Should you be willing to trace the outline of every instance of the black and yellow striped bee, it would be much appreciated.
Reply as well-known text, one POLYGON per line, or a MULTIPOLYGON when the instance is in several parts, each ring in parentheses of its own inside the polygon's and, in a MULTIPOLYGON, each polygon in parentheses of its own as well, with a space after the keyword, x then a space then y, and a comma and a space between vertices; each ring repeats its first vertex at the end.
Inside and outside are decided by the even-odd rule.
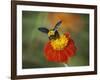
POLYGON ((48 36, 50 40, 54 40, 60 37, 58 30, 59 27, 62 22, 63 21, 58 21, 52 30, 51 28, 50 30, 44 27, 37 28, 40 29, 38 30, 44 33, 48 34, 48 36))

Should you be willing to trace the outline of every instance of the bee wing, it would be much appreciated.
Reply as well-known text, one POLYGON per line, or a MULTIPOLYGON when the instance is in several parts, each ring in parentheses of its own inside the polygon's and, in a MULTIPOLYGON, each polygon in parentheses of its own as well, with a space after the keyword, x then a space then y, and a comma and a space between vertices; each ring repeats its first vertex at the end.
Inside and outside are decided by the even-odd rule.
POLYGON ((61 20, 59 21, 58 21, 54 28, 55 32, 57 30, 62 22, 61 20))
POLYGON ((50 31, 48 29, 44 27, 40 27, 39 29, 38 27, 38 30, 44 33, 48 33, 50 31))

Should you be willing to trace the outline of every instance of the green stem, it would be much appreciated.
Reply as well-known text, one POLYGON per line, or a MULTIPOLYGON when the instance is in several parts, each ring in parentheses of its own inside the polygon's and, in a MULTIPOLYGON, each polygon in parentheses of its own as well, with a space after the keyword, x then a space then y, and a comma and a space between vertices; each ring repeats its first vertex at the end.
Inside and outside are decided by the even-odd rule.
POLYGON ((68 67, 68 64, 64 63, 63 63, 65 67, 68 67))

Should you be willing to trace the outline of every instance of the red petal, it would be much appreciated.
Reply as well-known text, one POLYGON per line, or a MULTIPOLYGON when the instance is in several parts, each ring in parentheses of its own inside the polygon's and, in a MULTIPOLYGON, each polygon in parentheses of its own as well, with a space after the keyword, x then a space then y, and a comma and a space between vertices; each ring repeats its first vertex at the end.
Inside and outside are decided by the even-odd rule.
POLYGON ((68 32, 65 33, 65 34, 68 39, 70 37, 70 33, 68 32))
POLYGON ((68 60, 68 56, 65 52, 64 50, 54 50, 50 44, 51 43, 47 43, 44 49, 45 54, 45 58, 46 57, 48 61, 61 62, 66 62, 68 60))
POLYGON ((66 49, 69 56, 71 56, 75 55, 76 49, 76 48, 72 39, 69 39, 69 41, 68 45, 66 49))

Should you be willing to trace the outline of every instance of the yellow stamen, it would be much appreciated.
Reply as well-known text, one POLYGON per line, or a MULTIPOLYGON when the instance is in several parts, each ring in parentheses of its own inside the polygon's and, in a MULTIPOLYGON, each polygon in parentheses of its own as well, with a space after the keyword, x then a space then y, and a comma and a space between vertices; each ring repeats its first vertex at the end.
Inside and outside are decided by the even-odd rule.
POLYGON ((60 50, 64 48, 66 45, 67 47, 68 42, 68 38, 64 35, 61 35, 60 38, 59 38, 55 40, 51 40, 51 44, 54 49, 56 50, 60 50))

